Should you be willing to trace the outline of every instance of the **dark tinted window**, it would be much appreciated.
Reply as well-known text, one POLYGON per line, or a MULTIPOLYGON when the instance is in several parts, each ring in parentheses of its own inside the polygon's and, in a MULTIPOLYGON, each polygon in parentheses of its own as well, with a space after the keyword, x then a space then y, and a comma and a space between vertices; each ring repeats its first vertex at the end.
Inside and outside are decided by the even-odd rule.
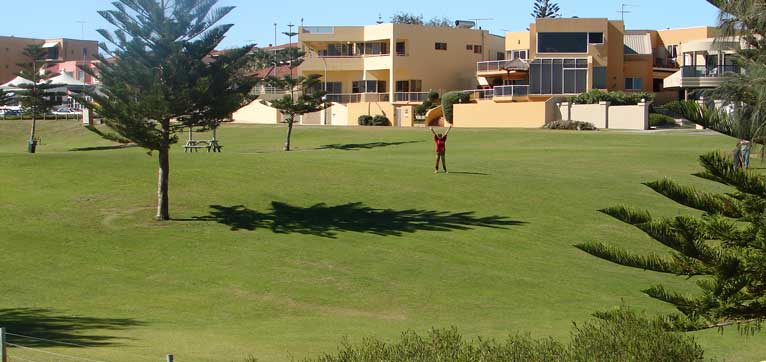
POLYGON ((550 32, 546 33, 538 33, 538 53, 587 53, 588 33, 582 32, 550 32))
POLYGON ((592 32, 594 33, 589 33, 589 43, 592 44, 599 44, 604 43, 604 38, 603 33, 599 32, 592 32))
POLYGON ((593 71, 592 88, 597 89, 604 89, 608 88, 606 84, 607 80, 606 67, 593 67, 593 71))
MULTIPOLYGON (((529 91, 532 94, 575 94, 585 92, 587 87, 587 76, 588 72, 587 68, 579 68, 580 59, 536 59, 530 64, 529 91)), ((583 59, 583 60, 587 66, 587 59, 583 59)))

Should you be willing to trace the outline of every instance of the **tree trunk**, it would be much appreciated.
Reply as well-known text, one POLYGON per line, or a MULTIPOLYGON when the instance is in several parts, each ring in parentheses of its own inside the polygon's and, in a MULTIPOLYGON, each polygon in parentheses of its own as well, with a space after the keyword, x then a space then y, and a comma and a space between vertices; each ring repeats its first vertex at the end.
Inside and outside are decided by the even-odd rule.
POLYGON ((169 209, 169 175, 170 171, 169 158, 169 142, 170 136, 169 125, 169 121, 163 123, 162 140, 162 144, 159 151, 158 187, 157 195, 158 197, 156 220, 161 221, 170 220, 169 209))
POLYGON ((288 127, 286 139, 284 146, 284 151, 290 151, 291 137, 292 130, 293 126, 293 117, 295 116, 291 116, 288 121, 288 127))

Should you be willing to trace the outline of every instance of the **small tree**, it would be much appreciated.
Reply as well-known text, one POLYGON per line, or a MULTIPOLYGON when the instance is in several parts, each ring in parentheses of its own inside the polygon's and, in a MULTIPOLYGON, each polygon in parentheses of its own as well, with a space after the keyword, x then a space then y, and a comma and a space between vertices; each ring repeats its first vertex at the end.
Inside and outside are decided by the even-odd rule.
POLYGON ((16 93, 23 111, 32 115, 32 126, 28 143, 28 151, 35 154, 37 145, 36 134, 36 121, 38 117, 44 117, 57 103, 57 97, 61 97, 63 94, 54 90, 62 86, 57 84, 53 84, 51 79, 56 75, 47 70, 47 66, 53 60, 45 59, 47 52, 39 45, 34 44, 26 46, 22 54, 26 58, 26 62, 16 64, 22 69, 17 74, 19 77, 30 80, 30 83, 23 83, 15 86, 20 89, 16 93))
POLYGON ((560 9, 558 4, 549 0, 535 0, 532 11, 531 16, 536 19, 541 18, 555 18, 560 17, 560 9))
POLYGON ((98 31, 114 47, 113 51, 102 45, 103 50, 113 56, 115 61, 109 61, 99 55, 98 73, 86 67, 82 69, 101 80, 101 93, 92 93, 93 102, 84 102, 88 108, 97 110, 104 118, 106 125, 115 132, 103 134, 107 138, 133 142, 151 151, 157 151, 159 160, 157 220, 169 220, 169 182, 170 168, 169 153, 171 145, 177 142, 177 132, 187 128, 211 128, 252 99, 248 96, 256 81, 241 70, 247 65, 251 46, 230 50, 209 62, 207 57, 221 42, 232 25, 215 25, 225 16, 232 11, 233 7, 214 8, 218 0, 119 0, 114 3, 116 9, 98 12, 105 20, 117 28, 115 32, 98 31))
POLYGON ((390 22, 396 24, 407 24, 420 25, 424 25, 423 15, 417 15, 410 13, 401 12, 395 14, 391 17, 390 22))
POLYGON ((468 93, 460 91, 452 91, 444 94, 441 99, 441 103, 444 116, 447 122, 451 124, 453 123, 453 114, 454 104, 459 103, 468 103, 470 100, 470 96, 468 93))
POLYGON ((669 291, 659 284, 643 291, 650 296, 673 305, 683 314, 668 316, 666 320, 672 327, 684 330, 696 330, 737 324, 750 331, 766 319, 766 210, 766 177, 740 169, 735 170, 731 161, 719 153, 712 153, 699 157, 705 171, 697 176, 735 188, 735 193, 711 194, 686 186, 679 185, 668 179, 646 183, 651 189, 680 204, 705 212, 704 217, 680 216, 672 218, 654 218, 646 211, 620 206, 601 210, 606 214, 638 228, 649 236, 673 250, 669 258, 654 254, 636 255, 619 248, 596 242, 577 245, 583 251, 621 265, 686 277, 697 277, 697 285, 703 293, 692 296, 669 291))
POLYGON ((454 27, 454 21, 446 17, 435 17, 430 19, 427 23, 424 24, 427 26, 438 27, 442 27, 449 28, 454 27))
MULTIPOLYGON (((291 137, 296 117, 309 113, 320 111, 327 106, 323 99, 324 93, 321 89, 320 75, 316 74, 294 76, 293 72, 303 61, 306 52, 294 47, 290 47, 284 50, 272 54, 270 60, 265 60, 276 65, 287 65, 290 70, 290 74, 281 78, 272 76, 265 79, 265 83, 275 88, 291 90, 289 94, 280 99, 274 100, 269 104, 262 102, 278 110, 282 114, 287 125, 287 132, 283 150, 291 151, 291 137)), ((284 34, 291 38, 297 33, 289 32, 284 34)), ((260 54, 261 58, 269 59, 268 55, 260 54)))

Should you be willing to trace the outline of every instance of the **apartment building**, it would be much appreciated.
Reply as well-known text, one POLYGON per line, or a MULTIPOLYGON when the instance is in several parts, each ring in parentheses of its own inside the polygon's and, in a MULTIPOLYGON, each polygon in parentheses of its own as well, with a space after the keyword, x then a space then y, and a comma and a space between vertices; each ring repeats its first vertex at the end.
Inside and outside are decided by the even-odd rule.
POLYGON ((714 27, 659 30, 625 30, 623 22, 605 19, 557 18, 553 19, 538 19, 530 25, 529 31, 506 33, 506 56, 504 60, 479 62, 476 70, 477 82, 485 90, 477 94, 477 98, 499 101, 538 101, 557 96, 570 96, 594 89, 609 91, 644 92, 656 92, 661 102, 686 96, 689 89, 714 86, 720 83, 720 74, 734 69, 730 59, 726 55, 734 52, 737 44, 728 44, 723 48, 713 47, 714 27))
POLYGON ((42 46, 47 52, 45 58, 61 62, 90 60, 94 60, 94 55, 98 54, 98 41, 67 39, 38 39, 0 36, 0 84, 5 83, 15 78, 15 74, 20 70, 17 64, 30 61, 23 54, 24 49, 29 45, 34 44, 42 46))
POLYGON ((472 89, 476 86, 475 69, 477 62, 503 59, 505 55, 505 42, 503 37, 494 35, 485 30, 468 28, 450 28, 388 23, 368 26, 304 27, 299 29, 299 45, 308 55, 297 71, 301 75, 318 74, 322 76, 322 88, 327 91, 329 101, 348 105, 348 118, 350 123, 355 122, 357 116, 363 114, 384 114, 396 125, 412 121, 411 106, 422 102, 430 90, 443 91, 472 89))

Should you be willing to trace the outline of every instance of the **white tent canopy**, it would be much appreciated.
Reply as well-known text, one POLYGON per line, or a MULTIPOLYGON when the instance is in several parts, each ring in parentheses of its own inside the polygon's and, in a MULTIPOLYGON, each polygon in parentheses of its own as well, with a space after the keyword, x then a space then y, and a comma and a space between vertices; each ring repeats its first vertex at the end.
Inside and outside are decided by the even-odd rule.
POLYGON ((17 76, 17 77, 8 82, 4 84, 0 85, 0 88, 7 90, 18 89, 18 85, 26 84, 30 84, 34 83, 30 80, 17 76))
POLYGON ((77 80, 68 74, 63 72, 61 74, 55 77, 51 78, 51 83, 55 84, 59 84, 69 86, 82 86, 84 82, 77 80))

